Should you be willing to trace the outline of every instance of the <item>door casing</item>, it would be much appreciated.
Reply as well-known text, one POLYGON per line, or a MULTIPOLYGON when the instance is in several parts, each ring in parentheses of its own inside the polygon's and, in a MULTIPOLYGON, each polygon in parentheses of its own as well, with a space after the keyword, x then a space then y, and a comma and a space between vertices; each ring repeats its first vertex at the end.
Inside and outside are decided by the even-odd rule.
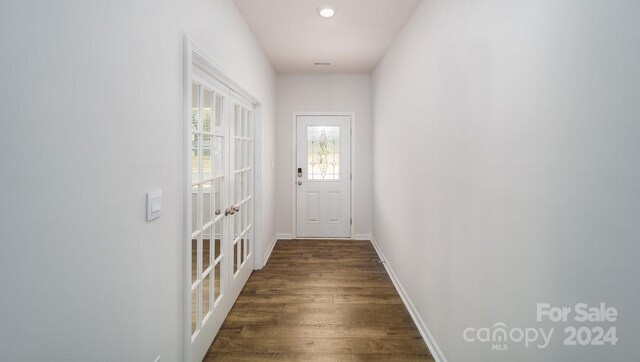
MULTIPOLYGON (((351 234, 350 239, 356 239, 356 215, 355 198, 356 192, 355 185, 356 175, 355 152, 355 112, 333 112, 311 111, 294 111, 292 114, 292 126, 291 131, 292 139, 291 144, 292 148, 291 171, 292 209, 292 238, 295 239, 297 234, 297 189, 295 185, 297 178, 297 120, 298 116, 346 116, 350 117, 350 151, 351 171, 350 188, 351 192, 350 209, 351 217, 352 221, 351 226, 351 234)), ((332 238, 312 238, 315 239, 334 239, 332 238)))

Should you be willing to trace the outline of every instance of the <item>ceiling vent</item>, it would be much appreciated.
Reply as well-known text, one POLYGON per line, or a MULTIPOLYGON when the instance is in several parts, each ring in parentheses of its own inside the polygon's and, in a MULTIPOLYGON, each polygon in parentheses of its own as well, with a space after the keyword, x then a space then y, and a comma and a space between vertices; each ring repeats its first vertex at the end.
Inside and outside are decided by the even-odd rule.
POLYGON ((314 62, 313 65, 316 66, 330 66, 331 64, 332 63, 324 62, 314 62))

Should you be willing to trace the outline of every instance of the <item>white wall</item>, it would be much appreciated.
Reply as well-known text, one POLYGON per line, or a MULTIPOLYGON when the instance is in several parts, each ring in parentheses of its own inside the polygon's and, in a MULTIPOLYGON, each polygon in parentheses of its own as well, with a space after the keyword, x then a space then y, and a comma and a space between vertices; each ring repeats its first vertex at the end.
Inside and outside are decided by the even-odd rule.
MULTIPOLYGON (((182 356, 182 316, 183 250, 182 246, 183 98, 183 35, 190 35, 242 85, 261 100, 265 134, 264 161, 269 165, 274 158, 274 95, 275 75, 232 0, 204 0, 184 2, 132 1, 3 1, 0 6, 0 163, 2 170, 0 178, 0 286, 0 361, 153 361, 160 353, 163 361, 180 361, 182 356), (163 188, 163 216, 150 223, 145 222, 145 191, 153 187, 163 188)), ((263 226, 259 241, 265 243, 274 238, 273 171, 265 167, 263 226)))
POLYGON ((292 195, 294 183, 294 170, 292 170, 292 143, 291 139, 292 125, 292 112, 297 111, 319 111, 323 112, 340 111, 355 112, 355 130, 356 214, 355 222, 357 235, 371 234, 371 102, 371 75, 278 75, 276 85, 276 140, 276 164, 277 232, 281 234, 292 234, 292 195))
POLYGON ((373 201, 373 234, 448 361, 639 361, 640 298, 638 256, 640 252, 640 68, 638 62, 640 51, 639 1, 551 0, 521 1, 464 1, 424 0, 374 72, 373 201), (564 327, 583 323, 536 324, 536 304, 540 301, 568 307, 580 302, 595 304, 604 302, 618 309, 620 316, 616 323, 619 342, 615 347, 563 347, 564 327), (512 343, 506 352, 491 352, 491 344, 466 343, 461 336, 465 327, 491 327, 499 321, 510 327, 556 327, 551 346, 544 350, 512 343))

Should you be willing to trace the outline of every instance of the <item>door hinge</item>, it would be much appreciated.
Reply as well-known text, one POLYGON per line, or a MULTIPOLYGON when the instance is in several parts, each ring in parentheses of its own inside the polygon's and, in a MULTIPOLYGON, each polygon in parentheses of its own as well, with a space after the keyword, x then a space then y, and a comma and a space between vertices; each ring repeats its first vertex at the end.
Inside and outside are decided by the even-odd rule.
POLYGON ((351 217, 350 220, 350 225, 353 225, 353 221, 351 217))

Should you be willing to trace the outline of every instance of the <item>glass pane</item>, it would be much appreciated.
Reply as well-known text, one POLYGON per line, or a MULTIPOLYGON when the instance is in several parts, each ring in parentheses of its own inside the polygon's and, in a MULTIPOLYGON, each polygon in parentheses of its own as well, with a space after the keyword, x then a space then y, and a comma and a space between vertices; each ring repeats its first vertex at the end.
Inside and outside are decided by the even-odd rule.
POLYGON ((196 181, 200 180, 199 172, 199 168, 198 147, 199 135, 197 134, 193 134, 192 137, 192 151, 191 155, 192 181, 196 181))
POLYGON ((238 204, 240 200, 241 196, 240 185, 241 187, 241 174, 236 174, 235 177, 235 182, 233 203, 236 204, 238 204))
POLYGON ((247 218, 247 210, 248 202, 245 202, 242 206, 242 213, 241 217, 242 223, 241 229, 243 232, 246 228, 248 224, 247 223, 248 219, 247 218))
POLYGON ((252 202, 250 202, 254 200, 249 200, 246 204, 245 208, 247 217, 247 226, 251 224, 252 224, 252 202))
POLYGON ((217 263, 219 264, 216 264, 213 271, 214 273, 214 300, 218 299, 221 293, 220 285, 221 273, 220 275, 221 269, 221 263, 217 263))
POLYGON ((204 318, 210 309, 209 307, 210 305, 209 293, 211 289, 211 274, 207 274, 203 281, 202 290, 202 297, 201 318, 204 319, 204 318))
POLYGON ((222 180, 224 179, 218 179, 214 180, 214 188, 213 192, 214 192, 213 196, 214 202, 213 209, 214 207, 214 217, 220 216, 222 212, 221 197, 223 191, 222 190, 222 180))
POLYGON ((243 204, 241 208, 238 216, 238 220, 239 230, 238 234, 241 234, 244 230, 245 227, 244 222, 245 208, 245 204, 243 204))
POLYGON ((254 165, 254 145, 253 141, 249 141, 248 156, 249 163, 248 165, 249 167, 253 167, 254 165))
POLYGON ((233 257, 233 269, 234 273, 237 272, 238 268, 238 261, 239 253, 238 255, 239 247, 239 243, 235 243, 233 249, 234 250, 233 257))
POLYGON ((236 174, 236 191, 235 189, 236 195, 235 204, 238 204, 242 199, 243 190, 242 189, 243 183, 242 179, 243 177, 243 173, 240 173, 236 174))
POLYGON ((244 171, 242 175, 242 197, 243 201, 248 195, 249 188, 248 187, 248 179, 249 173, 248 171, 244 171))
POLYGON ((235 150, 234 159, 235 157, 234 164, 234 170, 238 170, 242 168, 241 160, 242 158, 242 149, 241 144, 242 142, 240 140, 236 139, 235 141, 234 139, 235 150))
POLYGON ((199 191, 200 185, 196 185, 192 187, 192 200, 191 198, 192 204, 192 233, 193 233, 200 229, 200 225, 202 225, 202 206, 199 201, 199 191))
POLYGON ((248 163, 247 154, 248 147, 247 149, 248 143, 245 139, 241 142, 242 154, 242 160, 241 158, 242 167, 243 169, 247 167, 248 163))
POLYGON ((212 136, 208 135, 203 135, 202 163, 202 179, 212 178, 212 136))
POLYGON ((236 245, 236 267, 237 265, 236 271, 238 271, 240 269, 241 265, 241 244, 240 239, 236 245))
POLYGON ((191 316, 191 331, 192 335, 196 332, 197 326, 197 313, 198 297, 197 292, 198 288, 197 288, 191 292, 191 305, 192 309, 191 316))
POLYGON ((245 171, 242 175, 242 198, 244 201, 248 195, 248 177, 249 173, 245 171))
POLYGON ((211 234, 212 228, 210 227, 205 230, 203 235, 203 239, 202 262, 202 268, 203 274, 211 264, 210 244, 211 238, 211 234))
POLYGON ((247 137, 251 138, 252 136, 253 138, 253 124, 252 120, 253 116, 253 112, 249 111, 248 113, 247 130, 247 137))
POLYGON ((203 117, 202 130, 205 132, 212 132, 212 112, 213 106, 214 96, 213 92, 205 88, 203 94, 203 110, 202 119, 203 117))
POLYGON ((223 175, 224 171, 223 154, 223 138, 215 136, 212 139, 213 165, 214 175, 219 176, 223 175))
POLYGON ((234 109, 234 135, 232 136, 239 136, 241 131, 241 126, 242 110, 240 106, 236 105, 234 109))
POLYGON ((220 253, 221 227, 221 225, 222 221, 219 221, 214 224, 213 229, 213 233, 212 238, 213 236, 215 241, 213 247, 214 247, 213 254, 213 260, 215 260, 219 257, 220 253))
POLYGON ((197 83, 193 83, 192 86, 192 129, 197 130, 198 128, 199 103, 199 86, 197 83))
POLYGON ((223 98, 217 95, 216 96, 216 104, 215 102, 216 108, 215 123, 214 128, 214 132, 221 134, 222 134, 222 116, 223 98))
POLYGON ((192 285, 198 278, 197 267, 197 239, 192 239, 191 244, 192 242, 192 258, 191 262, 192 264, 191 268, 192 272, 191 275, 191 281, 192 285))
POLYGON ((339 127, 327 126, 309 126, 307 130, 308 162, 308 170, 307 175, 309 180, 340 180, 340 171, 339 167, 340 153, 339 147, 340 143, 339 127))
POLYGON ((240 234, 242 230, 241 229, 241 221, 242 209, 239 210, 241 211, 238 211, 234 214, 233 219, 234 226, 235 230, 234 235, 234 239, 238 237, 240 234))
POLYGON ((250 236, 250 232, 248 232, 246 238, 247 245, 246 247, 247 255, 250 255, 251 253, 251 244, 250 240, 251 240, 249 236, 250 236))
POLYGON ((246 157, 246 167, 251 167, 252 165, 252 159, 253 155, 252 154, 252 141, 246 141, 246 147, 245 151, 246 157))
POLYGON ((213 182, 209 181, 202 185, 203 189, 203 226, 213 220, 215 216, 214 199, 215 195, 212 194, 212 190, 213 182))
POLYGON ((243 108, 242 111, 242 127, 241 136, 246 137, 247 137, 248 134, 247 129, 247 110, 243 108))
POLYGON ((244 263, 245 259, 246 261, 245 246, 245 242, 246 242, 244 238, 243 237, 240 241, 240 247, 241 263, 244 263))

